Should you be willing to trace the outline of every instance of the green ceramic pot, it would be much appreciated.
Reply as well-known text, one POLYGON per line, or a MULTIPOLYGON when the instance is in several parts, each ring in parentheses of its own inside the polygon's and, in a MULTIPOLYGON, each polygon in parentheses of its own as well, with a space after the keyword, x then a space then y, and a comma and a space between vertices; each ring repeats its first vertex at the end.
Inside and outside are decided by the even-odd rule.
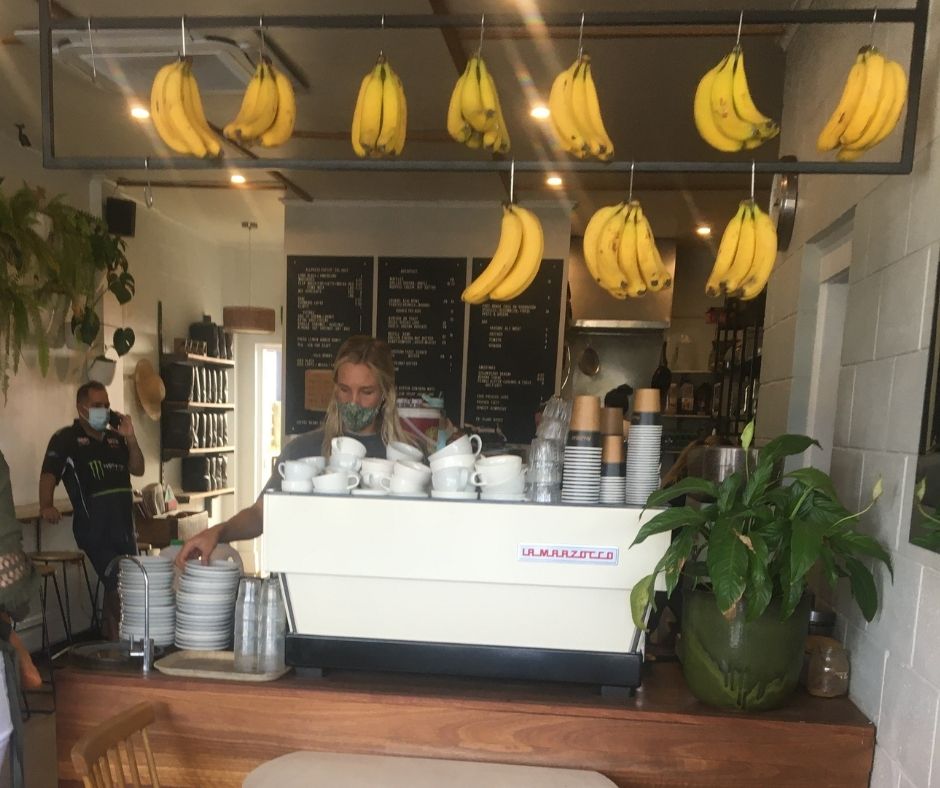
POLYGON ((807 634, 811 604, 808 596, 804 596, 793 614, 785 621, 780 621, 780 603, 775 599, 760 617, 750 622, 746 620, 744 602, 740 603, 729 620, 722 615, 711 591, 685 591, 679 654, 685 678, 693 694, 702 701, 714 706, 745 711, 767 710, 781 706, 796 688, 802 667, 804 643, 807 634))

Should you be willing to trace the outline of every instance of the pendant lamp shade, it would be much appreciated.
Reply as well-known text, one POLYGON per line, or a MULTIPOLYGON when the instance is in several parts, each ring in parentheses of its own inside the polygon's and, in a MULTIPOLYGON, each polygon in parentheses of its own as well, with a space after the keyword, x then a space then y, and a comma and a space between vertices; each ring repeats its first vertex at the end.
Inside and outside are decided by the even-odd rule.
POLYGON ((223 306, 223 325, 225 330, 233 333, 266 334, 274 333, 276 329, 276 314, 274 308, 250 306, 251 296, 252 254, 251 239, 251 231, 257 228, 257 223, 250 221, 242 221, 241 226, 248 231, 248 278, 249 306, 223 306))

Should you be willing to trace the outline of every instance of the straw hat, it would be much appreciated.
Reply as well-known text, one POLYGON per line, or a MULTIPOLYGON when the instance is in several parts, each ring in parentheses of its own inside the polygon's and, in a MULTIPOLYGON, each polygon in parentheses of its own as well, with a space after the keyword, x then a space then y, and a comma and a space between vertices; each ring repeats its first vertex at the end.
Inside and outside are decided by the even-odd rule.
POLYGON ((149 360, 144 358, 138 361, 134 374, 135 385, 138 398, 145 413, 153 420, 159 420, 161 415, 161 404, 166 395, 165 385, 149 360))

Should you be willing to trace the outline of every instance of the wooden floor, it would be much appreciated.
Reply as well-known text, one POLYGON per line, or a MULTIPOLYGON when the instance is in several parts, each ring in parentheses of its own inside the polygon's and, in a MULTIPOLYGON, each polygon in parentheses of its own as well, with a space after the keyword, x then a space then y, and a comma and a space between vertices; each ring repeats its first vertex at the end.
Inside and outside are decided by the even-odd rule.
POLYGON ((874 726, 846 699, 824 700, 800 694, 784 709, 759 715, 724 713, 708 709, 692 699, 675 664, 654 664, 635 699, 602 698, 594 688, 569 685, 518 683, 339 672, 318 680, 291 676, 266 685, 100 673, 68 669, 57 674, 57 739, 60 785, 75 780, 69 756, 73 742, 94 724, 143 699, 158 703, 158 720, 151 733, 162 784, 169 786, 238 786, 249 771, 262 762, 298 749, 450 758, 598 770, 620 786, 867 786, 874 752, 874 726))

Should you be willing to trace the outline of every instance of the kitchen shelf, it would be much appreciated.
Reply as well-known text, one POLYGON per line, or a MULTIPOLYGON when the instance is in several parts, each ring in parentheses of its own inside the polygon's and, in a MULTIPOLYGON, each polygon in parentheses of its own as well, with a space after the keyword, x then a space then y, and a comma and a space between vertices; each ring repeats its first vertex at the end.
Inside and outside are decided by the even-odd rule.
POLYGON ((235 492, 235 488, 229 487, 219 489, 201 492, 189 492, 185 491, 177 492, 177 500, 182 503, 188 503, 197 500, 205 500, 232 494, 235 492))
POLYGON ((672 414, 668 413, 662 413, 661 416, 663 417, 685 419, 693 419, 710 420, 714 418, 711 415, 705 414, 682 414, 676 413, 672 414))
POLYGON ((163 407, 174 410, 234 410, 236 404, 232 403, 192 402, 188 401, 163 401, 163 407))
POLYGON ((169 459, 193 456, 228 453, 232 453, 236 450, 234 446, 224 446, 222 447, 202 447, 187 449, 163 448, 163 458, 169 459))
POLYGON ((189 365, 204 364, 202 365, 230 368, 234 368, 235 364, 234 360, 191 353, 174 353, 163 355, 161 361, 164 363, 171 363, 189 365))

